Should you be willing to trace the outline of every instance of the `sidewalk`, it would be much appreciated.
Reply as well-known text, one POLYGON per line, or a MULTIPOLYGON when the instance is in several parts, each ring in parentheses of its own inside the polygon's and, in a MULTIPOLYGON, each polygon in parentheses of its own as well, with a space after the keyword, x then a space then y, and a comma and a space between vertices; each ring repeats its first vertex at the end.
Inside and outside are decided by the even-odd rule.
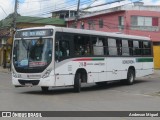
POLYGON ((11 73, 11 71, 7 68, 4 69, 1 65, 0 68, 0 73, 11 73))

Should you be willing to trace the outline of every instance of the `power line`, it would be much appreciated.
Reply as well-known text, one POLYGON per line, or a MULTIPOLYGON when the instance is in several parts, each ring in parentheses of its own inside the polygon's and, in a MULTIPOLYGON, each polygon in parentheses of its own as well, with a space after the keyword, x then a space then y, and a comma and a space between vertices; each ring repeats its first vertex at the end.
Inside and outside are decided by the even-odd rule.
MULTIPOLYGON (((52 5, 51 6, 46 5, 46 6, 43 6, 45 10, 45 11, 55 11, 56 10, 62 9, 70 6, 73 7, 73 4, 76 7, 77 6, 77 3, 75 1, 73 2, 73 0, 68 1, 67 3, 71 3, 69 6, 64 6, 66 4, 65 2, 62 2, 58 4, 52 5), (55 8, 55 6, 63 6, 63 7, 55 8), (71 2, 72 2, 72 3, 71 2), (54 8, 54 9, 53 8, 54 8)), ((27 13, 33 13, 34 11, 39 11, 40 9, 38 9, 30 12, 27 12, 27 13)), ((86 4, 87 2, 84 1, 83 3, 85 2, 86 4)), ((22 13, 22 14, 24 14, 22 13)), ((87 0, 86 0, 87 1, 87 0)), ((26 12, 25 12, 26 13, 26 12)))
POLYGON ((88 7, 83 9, 83 10, 90 9, 96 7, 98 7, 110 4, 118 2, 124 1, 126 0, 118 0, 110 2, 109 2, 97 5, 91 6, 88 7))
MULTIPOLYGON (((53 10, 49 11, 47 11, 42 13, 34 14, 37 15, 42 15, 51 14, 49 13, 53 12, 53 10)), ((72 8, 73 7, 74 9, 75 5, 73 4, 72 6, 62 7, 66 9, 67 8, 72 8)), ((37 20, 36 21, 45 19, 46 18, 41 18, 37 20)), ((55 9, 55 10, 59 10, 63 8, 57 8, 59 9, 55 9)), ((84 3, 83 4, 89 3, 84 1, 84 3)), ((29 22, 33 22, 31 21, 33 20, 29 21, 29 22)), ((82 3, 81 4, 82 6, 82 3)))
MULTIPOLYGON (((45 9, 44 7, 45 11, 42 12, 44 13, 40 13, 32 14, 33 16, 36 15, 45 15, 46 13, 46 15, 51 13, 52 12, 57 11, 55 10, 60 10, 64 8, 64 9, 69 8, 69 9, 73 8, 77 6, 77 3, 74 3, 69 6, 66 6, 58 8, 52 9, 55 5, 53 6, 48 7, 47 5, 45 9)), ((92 2, 88 2, 87 0, 82 2, 81 1, 81 6, 84 5, 91 3, 92 2)), ((25 14, 28 14, 40 11, 38 9, 30 12, 25 12, 25 14)), ((59 3, 61 4, 56 4, 59 5, 63 5, 66 3, 59 3)), ((70 0, 69 2, 71 2, 70 0)), ((109 4, 108 2, 107 4, 109 4)), ((22 12, 21 14, 23 14, 22 12)), ((73 2, 73 1, 72 0, 72 2, 73 2)), ((94 5, 94 7, 95 7, 95 6, 94 5)), ((93 8, 93 7, 92 6, 92 8, 93 8)), ((83 10, 83 9, 82 8, 82 10, 83 10)))
MULTIPOLYGON (((73 5, 72 3, 72 5, 59 8, 57 8, 53 10, 50 9, 49 11, 48 9, 42 13, 41 13, 31 14, 34 15, 43 15, 50 14, 50 13, 58 10, 65 9, 70 8, 68 9, 74 8, 78 5, 74 3, 73 5)), ((89 2, 85 2, 80 4, 83 5, 89 2)), ((33 13, 33 11, 31 12, 33 13)), ((30 13, 29 11, 28 13, 30 13)))
POLYGON ((38 2, 45 2, 50 0, 40 0, 39 1, 35 1, 23 2, 18 1, 20 2, 18 3, 23 3, 23 4, 27 3, 38 2))
MULTIPOLYGON (((76 4, 71 5, 73 6, 67 6, 55 9, 54 10, 54 11, 50 9, 51 10, 46 9, 48 10, 43 12, 44 13, 38 13, 32 15, 45 15, 50 14, 50 13, 55 11, 58 10, 65 8, 65 9, 68 8, 76 8, 74 7, 78 5, 76 4)), ((89 2, 83 1, 85 2, 81 3, 81 5, 85 5, 87 3, 91 3, 89 2)), ((41 20, 46 18, 41 18, 35 21, 41 20)), ((33 20, 29 21, 30 22, 33 20)), ((130 2, 129 4, 131 4, 130 2)), ((128 4, 128 3, 127 2, 127 4, 128 4)), ((33 14, 33 11, 32 12, 33 14)))
POLYGON ((1 8, 6 15, 7 17, 7 14, 1 5, 0 6, 1 8))

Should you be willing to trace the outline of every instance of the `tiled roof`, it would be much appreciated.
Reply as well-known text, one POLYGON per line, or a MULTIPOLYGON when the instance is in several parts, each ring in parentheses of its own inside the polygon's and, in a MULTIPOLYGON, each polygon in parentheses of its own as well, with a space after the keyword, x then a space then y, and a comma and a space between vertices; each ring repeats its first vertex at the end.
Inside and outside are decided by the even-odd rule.
POLYGON ((23 16, 19 16, 17 19, 17 23, 32 23, 43 24, 58 25, 65 25, 65 21, 63 19, 51 18, 47 18, 33 17, 23 16))
MULTIPOLYGON (((34 17, 24 16, 21 16, 17 17, 16 23, 18 24, 19 23, 30 23, 39 24, 50 25, 54 25, 65 26, 65 21, 62 19, 52 18, 48 18, 34 17)), ((9 19, 5 19, 1 21, 0 22, 0 28, 2 28, 11 27, 11 26, 13 19, 11 18, 9 19)))

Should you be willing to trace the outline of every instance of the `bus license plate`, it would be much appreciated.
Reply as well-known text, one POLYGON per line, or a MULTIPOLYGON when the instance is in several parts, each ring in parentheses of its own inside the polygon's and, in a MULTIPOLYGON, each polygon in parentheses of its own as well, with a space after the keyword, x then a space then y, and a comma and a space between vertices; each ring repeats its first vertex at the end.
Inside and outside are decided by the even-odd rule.
POLYGON ((30 83, 25 83, 26 86, 34 86, 30 83))

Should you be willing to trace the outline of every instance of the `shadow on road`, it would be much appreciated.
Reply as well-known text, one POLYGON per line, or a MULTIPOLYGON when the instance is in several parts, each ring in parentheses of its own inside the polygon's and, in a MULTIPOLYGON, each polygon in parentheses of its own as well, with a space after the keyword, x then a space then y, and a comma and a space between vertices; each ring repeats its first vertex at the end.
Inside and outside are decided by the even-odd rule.
MULTIPOLYGON (((141 84, 147 82, 151 82, 147 80, 136 80, 134 84, 132 85, 124 85, 122 82, 118 81, 111 82, 104 86, 100 86, 95 84, 88 84, 82 85, 81 90, 81 92, 85 92, 98 91, 102 90, 111 89, 119 87, 131 87, 137 84, 141 84)), ((54 95, 69 94, 74 93, 74 90, 72 86, 70 88, 70 86, 68 87, 57 87, 49 89, 50 90, 46 93, 42 92, 40 88, 40 90, 30 91, 25 92, 21 92, 21 94, 27 94, 42 95, 54 95)))

